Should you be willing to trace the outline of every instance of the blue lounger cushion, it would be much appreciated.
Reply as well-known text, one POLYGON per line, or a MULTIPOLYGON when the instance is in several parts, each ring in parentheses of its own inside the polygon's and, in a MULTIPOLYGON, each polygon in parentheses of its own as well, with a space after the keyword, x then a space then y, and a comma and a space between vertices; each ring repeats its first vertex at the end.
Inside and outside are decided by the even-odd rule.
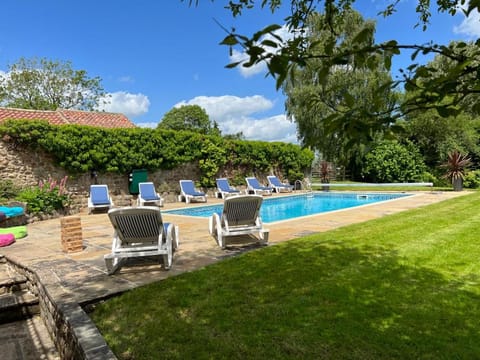
POLYGON ((0 212, 4 213, 6 216, 6 218, 8 218, 23 215, 24 213, 24 209, 21 207, 10 207, 0 206, 0 212))
POLYGON ((110 204, 110 200, 108 196, 108 192, 107 194, 104 189, 100 188, 92 188, 91 191, 91 199, 93 204, 96 205, 106 205, 110 204))
POLYGON ((157 193, 153 190, 156 190, 152 187, 148 186, 143 186, 142 189, 142 197, 144 200, 151 201, 159 200, 160 199, 157 195, 157 193))

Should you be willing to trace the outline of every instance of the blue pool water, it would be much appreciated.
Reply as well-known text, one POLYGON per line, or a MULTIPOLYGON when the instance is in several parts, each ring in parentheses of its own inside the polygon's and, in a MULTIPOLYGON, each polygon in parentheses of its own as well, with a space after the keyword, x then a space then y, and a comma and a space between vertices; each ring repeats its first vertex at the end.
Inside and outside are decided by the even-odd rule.
MULTIPOLYGON (((311 215, 369 204, 409 196, 409 194, 376 194, 338 193, 314 193, 312 194, 306 194, 264 199, 261 209, 261 217, 263 222, 273 222, 311 215)), ((165 213, 190 216, 205 217, 209 217, 215 212, 221 212, 223 208, 223 204, 195 207, 173 210, 163 211, 165 213)))

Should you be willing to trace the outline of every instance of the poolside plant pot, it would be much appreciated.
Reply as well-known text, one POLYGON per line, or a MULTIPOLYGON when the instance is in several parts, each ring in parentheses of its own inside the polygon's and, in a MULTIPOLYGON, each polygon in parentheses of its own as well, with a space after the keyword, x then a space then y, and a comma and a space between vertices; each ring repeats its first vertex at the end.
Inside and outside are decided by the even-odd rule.
POLYGON ((462 191, 463 189, 463 179, 461 177, 457 177, 452 179, 453 190, 456 191, 462 191))
MULTIPOLYGON (((325 191, 329 191, 330 187, 329 185, 322 185, 322 190, 325 191)), ((330 183, 328 181, 324 181, 321 183, 328 184, 330 183)))

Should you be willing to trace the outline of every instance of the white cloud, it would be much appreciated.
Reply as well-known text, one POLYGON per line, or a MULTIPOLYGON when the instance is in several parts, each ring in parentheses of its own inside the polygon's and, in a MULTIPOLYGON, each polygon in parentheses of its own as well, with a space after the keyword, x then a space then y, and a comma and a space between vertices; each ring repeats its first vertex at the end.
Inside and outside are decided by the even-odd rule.
POLYGON ((199 96, 187 101, 183 101, 175 105, 177 107, 184 105, 197 105, 203 108, 209 115, 212 120, 216 120, 217 122, 221 119, 244 116, 259 112, 268 110, 273 107, 273 102, 260 95, 257 95, 245 97, 239 97, 230 95, 218 96, 220 97, 199 96))
POLYGON ((150 102, 147 96, 142 94, 133 94, 121 91, 120 92, 110 93, 106 99, 107 104, 101 105, 98 110, 117 113, 121 113, 128 117, 134 117, 142 115, 148 112, 150 102))
POLYGON ((458 34, 462 34, 466 35, 470 37, 480 37, 480 15, 477 10, 473 10, 469 15, 469 16, 464 18, 460 25, 454 27, 453 31, 458 34))
MULTIPOLYGON (((260 73, 266 73, 267 69, 267 66, 265 62, 262 62, 249 67, 242 66, 242 64, 249 60, 249 56, 244 51, 240 51, 233 49, 230 58, 231 63, 241 62, 237 67, 243 77, 247 78, 256 75, 260 73)), ((293 34, 289 31, 285 25, 279 29, 273 32, 275 35, 280 37, 284 42, 292 38, 293 34)), ((270 40, 276 42, 278 45, 279 40, 271 35, 269 34, 259 40, 261 42, 265 40, 270 40)), ((274 53, 278 51, 278 48, 274 48, 266 47, 265 49, 266 51, 274 53)))
POLYGON ((137 122, 136 125, 141 128, 150 128, 155 129, 158 125, 158 123, 152 122, 137 122))
POLYGON ((246 139, 251 140, 274 141, 279 141, 289 143, 297 143, 296 125, 289 121, 284 114, 264 118, 242 117, 229 120, 219 123, 222 133, 227 134, 233 134, 242 132, 246 139))
POLYGON ((257 114, 271 109, 275 105, 272 101, 262 96, 258 95, 243 97, 224 95, 226 96, 212 97, 202 96, 196 97, 188 101, 182 101, 174 106, 177 107, 184 105, 197 105, 205 109, 210 118, 218 123, 220 129, 224 135, 229 134, 243 133, 247 140, 278 141, 296 143, 297 141, 295 124, 286 119, 285 114, 263 117, 257 114))

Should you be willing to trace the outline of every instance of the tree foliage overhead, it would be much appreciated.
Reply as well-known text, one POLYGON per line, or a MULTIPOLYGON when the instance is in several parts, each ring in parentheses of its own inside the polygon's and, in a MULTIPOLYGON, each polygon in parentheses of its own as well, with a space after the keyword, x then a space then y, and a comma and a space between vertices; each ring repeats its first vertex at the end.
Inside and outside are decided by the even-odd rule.
MULTIPOLYGON (((381 58, 386 69, 390 70, 393 57, 406 51, 412 52, 411 63, 403 72, 403 78, 384 84, 393 88, 403 85, 417 90, 415 98, 410 98, 408 103, 402 105, 410 110, 429 107, 433 104, 444 114, 454 114, 460 110, 455 106, 467 95, 480 93, 480 71, 477 62, 480 57, 480 39, 475 40, 467 51, 466 42, 461 42, 454 48, 444 44, 429 43, 425 44, 403 44, 393 39, 388 41, 369 44, 363 41, 368 32, 358 34, 349 47, 344 47, 341 42, 332 42, 321 51, 317 51, 317 44, 308 38, 308 19, 312 13, 319 12, 325 15, 324 31, 336 35, 334 23, 355 5, 356 0, 229 0, 227 7, 234 16, 241 16, 244 12, 254 8, 264 8, 274 12, 289 3, 291 11, 284 20, 293 37, 284 40, 274 32, 281 28, 281 24, 270 24, 251 35, 245 35, 232 28, 221 43, 229 47, 241 47, 248 56, 248 60, 229 64, 228 67, 244 66, 248 67, 265 62, 268 69, 268 74, 276 79, 278 89, 297 68, 306 66, 307 61, 314 59, 322 59, 323 66, 319 74, 319 81, 325 81, 332 73, 332 69, 345 63, 346 59, 354 58, 354 66, 377 67, 377 58, 381 58), (446 74, 438 74, 430 66, 420 64, 418 57, 432 54, 438 54, 450 59, 453 65, 446 74), (476 79, 470 82, 465 79, 476 79)), ((480 1, 476 0, 416 0, 415 14, 418 18, 418 27, 425 30, 428 26, 433 11, 453 15, 462 12, 468 17, 476 10, 480 10, 480 1)), ((395 12, 399 0, 390 0, 380 14, 387 17, 395 12)), ((393 110, 392 115, 400 116, 400 112, 393 110)), ((198 3, 200 0, 190 0, 190 3, 198 3)))
POLYGON ((53 61, 43 58, 34 58, 30 59, 22 58, 9 67, 7 75, 0 78, 0 105, 10 107, 26 109, 47 110, 66 109, 95 110, 106 97, 99 77, 90 78, 85 70, 74 70, 70 62, 53 61))
POLYGON ((472 42, 466 42, 453 41, 447 46, 452 56, 446 56, 443 54, 436 54, 433 60, 421 66, 417 70, 417 81, 414 83, 410 81, 406 82, 405 88, 407 95, 406 100, 403 105, 403 113, 415 112, 419 107, 422 111, 432 107, 442 116, 456 115, 460 112, 476 115, 480 115, 480 85, 479 78, 480 58, 478 55, 478 45, 472 42), (464 57, 469 59, 467 63, 459 64, 455 57, 464 57), (439 99, 437 93, 439 90, 438 86, 445 91, 445 96, 439 99), (443 84, 438 84, 440 80, 443 84))
POLYGON ((165 114, 161 122, 159 123, 157 128, 162 129, 178 130, 176 131, 185 130, 192 131, 202 133, 200 134, 221 135, 218 126, 215 122, 211 123, 209 116, 203 108, 197 105, 184 105, 179 107, 175 107, 165 114))

